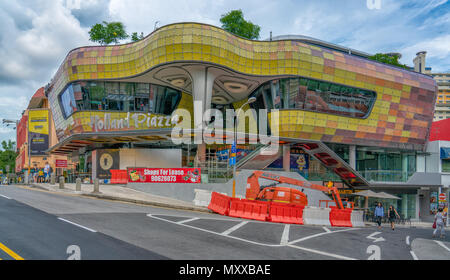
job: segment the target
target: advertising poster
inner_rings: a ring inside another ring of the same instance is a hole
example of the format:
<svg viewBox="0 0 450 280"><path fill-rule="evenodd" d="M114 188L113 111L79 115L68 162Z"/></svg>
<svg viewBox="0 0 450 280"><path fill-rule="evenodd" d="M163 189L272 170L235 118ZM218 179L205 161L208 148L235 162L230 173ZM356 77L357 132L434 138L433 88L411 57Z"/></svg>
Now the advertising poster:
<svg viewBox="0 0 450 280"><path fill-rule="evenodd" d="M107 180L111 179L112 174L111 174L110 170L118 170L120 167L120 154L118 149L110 149L106 150L97 150L97 159L98 157L97 164L97 177L101 180Z"/></svg>
<svg viewBox="0 0 450 280"><path fill-rule="evenodd" d="M431 192L430 195L430 214L435 214L437 212L438 206L438 192Z"/></svg>
<svg viewBox="0 0 450 280"><path fill-rule="evenodd" d="M45 151L49 149L49 114L48 110L29 110L28 127L28 137L30 144L30 153L32 156L39 155L45 155Z"/></svg>
<svg viewBox="0 0 450 280"><path fill-rule="evenodd" d="M133 183L201 183L201 168L128 168L128 182Z"/></svg>

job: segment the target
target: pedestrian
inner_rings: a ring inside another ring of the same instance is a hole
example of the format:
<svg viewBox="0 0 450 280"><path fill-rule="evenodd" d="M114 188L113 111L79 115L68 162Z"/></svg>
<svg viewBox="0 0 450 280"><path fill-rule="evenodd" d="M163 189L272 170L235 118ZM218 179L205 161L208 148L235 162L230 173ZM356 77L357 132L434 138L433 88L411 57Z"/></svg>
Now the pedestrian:
<svg viewBox="0 0 450 280"><path fill-rule="evenodd" d="M50 170L50 166L48 162L46 162L44 169L44 182L47 183L49 182Z"/></svg>
<svg viewBox="0 0 450 280"><path fill-rule="evenodd" d="M388 215L391 226L392 231L393 230L395 229L395 225L394 224L397 217L400 219L400 217L398 213L394 207L392 206L394 205L390 205L389 209L388 210Z"/></svg>
<svg viewBox="0 0 450 280"><path fill-rule="evenodd" d="M439 230L440 236L440 238L444 238L445 236L445 231L444 227L445 227L446 218L442 208L439 208L437 213L435 216L435 223L436 227L433 233L433 238L436 237L436 234Z"/></svg>
<svg viewBox="0 0 450 280"><path fill-rule="evenodd" d="M382 228L381 227L382 218L384 217L384 209L381 202L378 202L378 204L376 208L375 209L374 213L376 221L378 225L378 228Z"/></svg>

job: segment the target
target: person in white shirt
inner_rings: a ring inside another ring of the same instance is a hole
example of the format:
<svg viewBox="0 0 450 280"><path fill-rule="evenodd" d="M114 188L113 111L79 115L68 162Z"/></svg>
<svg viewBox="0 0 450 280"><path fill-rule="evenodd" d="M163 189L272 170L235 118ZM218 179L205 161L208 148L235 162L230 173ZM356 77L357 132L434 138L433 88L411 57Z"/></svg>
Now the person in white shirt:
<svg viewBox="0 0 450 280"><path fill-rule="evenodd" d="M433 237L436 237L437 232L439 231L440 233L440 238L444 238L445 236L445 228L444 230L445 224L445 220L446 218L442 208L440 208L439 207L438 212L435 216L436 229L435 229L433 233Z"/></svg>
<svg viewBox="0 0 450 280"><path fill-rule="evenodd" d="M44 181L47 182L49 181L50 175L50 166L48 162L46 162L46 164L44 168Z"/></svg>

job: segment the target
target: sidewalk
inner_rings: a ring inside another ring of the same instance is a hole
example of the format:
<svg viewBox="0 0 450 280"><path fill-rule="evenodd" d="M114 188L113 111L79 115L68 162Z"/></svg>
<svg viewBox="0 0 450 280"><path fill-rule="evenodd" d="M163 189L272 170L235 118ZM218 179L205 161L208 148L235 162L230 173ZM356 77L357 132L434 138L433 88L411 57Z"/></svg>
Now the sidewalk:
<svg viewBox="0 0 450 280"><path fill-rule="evenodd" d="M80 193L76 191L76 184L65 183L64 189L59 189L59 184L52 185L48 183L33 183L29 185L17 185L19 186L30 187L44 190L56 193L61 193L91 197L102 199L109 200L133 203L151 206L193 211L212 213L210 210L205 207L201 207L188 202L178 200L171 198L154 195L134 190L122 185L100 185L100 193L93 193L94 187L92 184L82 184Z"/></svg>
<svg viewBox="0 0 450 280"><path fill-rule="evenodd" d="M432 227L432 223L424 222L411 222L411 225L410 223L400 224L395 223L395 228L427 228L431 229ZM366 226L368 226L377 227L378 225L374 222L364 222ZM382 223L381 226L390 228L390 224L388 223Z"/></svg>

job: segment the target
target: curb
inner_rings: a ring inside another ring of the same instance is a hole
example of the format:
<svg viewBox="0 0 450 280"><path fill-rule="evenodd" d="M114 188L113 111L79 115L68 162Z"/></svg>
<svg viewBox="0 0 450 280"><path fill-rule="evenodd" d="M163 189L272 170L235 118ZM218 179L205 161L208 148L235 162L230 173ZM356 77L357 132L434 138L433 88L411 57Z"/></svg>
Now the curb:
<svg viewBox="0 0 450 280"><path fill-rule="evenodd" d="M62 193L70 193L75 195L101 199L105 200L126 202L131 203L149 206L153 206L180 210L184 210L200 212L209 213L215 213L205 207L191 206L175 205L167 203L149 201L133 199L128 198L105 195L101 193L81 193L73 191L67 189L63 189L67 191L59 191ZM24 185L29 187L51 192L56 194L60 192L52 190L51 189L47 189L38 185L34 184Z"/></svg>
<svg viewBox="0 0 450 280"><path fill-rule="evenodd" d="M137 204L160 207L176 209L181 210L187 210L192 211L209 213L213 213L212 211L206 208L200 207L177 205L170 204L158 202L154 202L141 200L132 199L120 197L111 196L102 194L88 193L83 193L85 194L81 194L81 196L92 197L106 200L117 201L127 202Z"/></svg>

